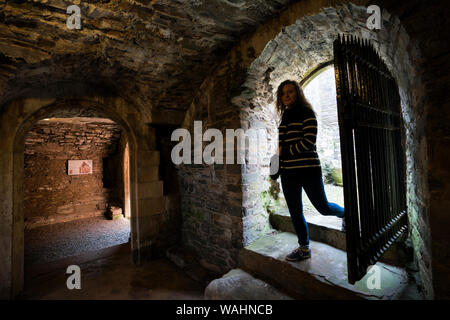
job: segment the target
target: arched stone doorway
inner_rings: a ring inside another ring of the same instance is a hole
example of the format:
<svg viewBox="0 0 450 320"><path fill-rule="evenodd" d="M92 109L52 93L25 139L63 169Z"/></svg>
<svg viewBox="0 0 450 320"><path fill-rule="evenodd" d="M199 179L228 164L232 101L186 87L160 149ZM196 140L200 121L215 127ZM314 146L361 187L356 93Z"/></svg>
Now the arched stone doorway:
<svg viewBox="0 0 450 320"><path fill-rule="evenodd" d="M405 133L403 137L407 158L408 207L413 213L409 216L416 260L426 285L430 289L430 264L421 262L421 251L429 240L429 232L421 217L426 217L428 210L423 194L427 194L426 178L423 172L427 165L423 124L425 119L420 107L425 98L419 70L418 59L420 52L408 35L399 18L383 9L383 30L369 31L366 25L368 16L365 5L355 5L347 1L337 1L331 5L323 5L309 0L290 5L284 12L263 24L252 34L247 36L239 42L209 76L205 78L184 119L183 126L192 129L192 121L203 119L206 126L221 129L237 129L266 128L268 137L268 152L263 156L269 159L276 143L277 124L273 106L276 88L283 80L292 79L299 81L307 78L317 69L333 60L333 42L339 34L350 34L371 40L381 57L392 70L398 84L401 98L402 114L405 121ZM207 209L215 214L200 215L204 210L194 193L186 191L182 198L188 206L182 208L184 229L202 231L183 235L184 242L215 266L226 270L239 264L238 251L266 232L271 232L268 216L261 199L269 190L271 184L268 180L269 166L245 165L209 166L190 168L181 168L182 181L188 186L201 181L207 188L225 173L228 179L222 179L223 187L214 190L220 191L220 198L213 199L214 207ZM220 226L220 235L231 235L219 243L206 242L216 224ZM211 182L205 181L202 177L212 177Z"/></svg>
<svg viewBox="0 0 450 320"><path fill-rule="evenodd" d="M24 159L24 196L23 201L25 237L24 247L25 259L25 288L28 284L27 279L34 279L33 274L55 268L55 262L65 258L74 257L113 247L129 247L130 231L130 215L124 208L124 198L129 198L129 194L124 189L126 169L124 165L124 157L128 137L115 122L108 118L90 117L67 117L61 118L48 118L38 121L29 131L25 140ZM124 217L126 212L129 218Z"/></svg>
<svg viewBox="0 0 450 320"><path fill-rule="evenodd" d="M241 110L241 121L249 123L249 127L266 126L270 144L276 144L277 120L273 107L278 85L286 79L292 79L304 84L320 69L330 64L333 59L333 42L339 34L351 35L370 40L381 57L390 69L398 84L403 118L405 120L402 141L406 151L407 175L407 202L411 209L409 212L427 211L416 197L417 190L427 188L423 181L412 168L416 166L423 166L423 155L417 154L417 138L415 130L420 117L416 117L417 110L412 109L416 87L420 87L420 78L410 76L419 74L413 63L413 57L408 46L409 38L398 17L392 16L383 9L383 29L371 32L366 26L367 16L366 8L349 3L321 9L318 13L300 18L290 25L281 27L281 32L268 42L257 58L249 66L241 94L232 99L233 104ZM243 199L249 199L252 195L264 193L273 188L267 180L267 168L262 167L258 170L263 173L257 183L248 184L243 190ZM409 235L415 245L416 253L422 246L422 241L429 238L428 232L417 233L423 226L415 214L409 214ZM245 209L257 213L252 217L244 220L244 233L251 228L245 228L245 220L250 225L261 218L264 212L256 209L257 202L248 202L255 204ZM253 173L246 167L242 175L243 182ZM244 234L244 239L254 239L258 235ZM423 267L421 274L424 278L430 277ZM272 145L267 149L275 150L276 146Z"/></svg>
<svg viewBox="0 0 450 320"><path fill-rule="evenodd" d="M5 275L11 279L11 295L15 296L22 290L24 282L24 218L23 209L24 153L25 137L30 128L39 120L50 117L95 116L109 118L119 125L126 136L129 148L129 183L131 227L131 246L133 261L139 264L140 258L141 240L139 236L138 196L137 163L137 141L135 131L126 118L126 110L119 109L126 104L118 98L107 101L100 101L93 99L37 99L29 98L21 100L14 100L7 106L5 112L8 116L2 119L2 128L6 131L4 136L10 137L9 145L11 149L11 162L3 161L6 168L11 168L11 180L6 182L11 183L12 208L11 212L12 224L12 233L6 234L12 243L10 256L5 252L6 261L11 263L10 273ZM9 191L4 193L7 197Z"/></svg>

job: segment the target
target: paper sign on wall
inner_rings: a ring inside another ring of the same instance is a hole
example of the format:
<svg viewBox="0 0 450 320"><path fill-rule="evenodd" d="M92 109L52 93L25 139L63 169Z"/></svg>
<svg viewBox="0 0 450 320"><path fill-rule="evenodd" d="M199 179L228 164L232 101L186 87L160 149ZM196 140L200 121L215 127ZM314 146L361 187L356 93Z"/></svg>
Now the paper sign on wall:
<svg viewBox="0 0 450 320"><path fill-rule="evenodd" d="M77 175L88 174L92 174L93 166L93 161L91 160L68 160L68 175Z"/></svg>

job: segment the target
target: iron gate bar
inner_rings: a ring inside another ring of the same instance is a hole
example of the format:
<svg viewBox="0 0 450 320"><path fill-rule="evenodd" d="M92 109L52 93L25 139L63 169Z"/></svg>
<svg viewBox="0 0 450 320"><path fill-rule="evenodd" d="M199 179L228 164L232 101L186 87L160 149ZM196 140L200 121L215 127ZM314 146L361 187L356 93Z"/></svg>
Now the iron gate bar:
<svg viewBox="0 0 450 320"><path fill-rule="evenodd" d="M355 279L358 275L359 262L357 252L357 247L350 244L358 242L355 230L357 226L354 207L355 203L354 180L354 172L349 164L353 162L352 155L348 147L352 145L352 135L347 133L341 137L341 152L348 156L347 161L342 162L344 193L344 205L346 209L346 247L347 253L348 275L349 279ZM347 51L342 49L340 45L340 41L335 41L333 45L334 49L334 60L337 101L347 101L349 93L347 67L347 60L343 58ZM341 104L341 108L338 108L338 118L341 129L351 127L348 123L350 117L349 115L348 104Z"/></svg>
<svg viewBox="0 0 450 320"><path fill-rule="evenodd" d="M333 45L336 88L341 145L342 165L344 189L344 203L346 210L346 232L348 271L349 282L354 283L364 276L368 266L374 264L396 239L407 229L404 154L401 141L402 127L399 93L395 80L370 43L352 36L338 36Z"/></svg>
<svg viewBox="0 0 450 320"><path fill-rule="evenodd" d="M361 163L361 165L358 165L358 186L360 190L361 198L360 196L361 203L360 207L362 212L371 213L370 203L368 198L371 193L368 189L371 184L370 179L371 179L367 165L368 161L366 161L365 156L369 152L364 152L366 145L368 144L364 142L367 141L366 128L360 128L356 129L356 137L355 141L357 150L363 150L362 152L357 152L357 163ZM361 239L364 244L369 240L369 232L370 224L368 220L366 215L361 215Z"/></svg>

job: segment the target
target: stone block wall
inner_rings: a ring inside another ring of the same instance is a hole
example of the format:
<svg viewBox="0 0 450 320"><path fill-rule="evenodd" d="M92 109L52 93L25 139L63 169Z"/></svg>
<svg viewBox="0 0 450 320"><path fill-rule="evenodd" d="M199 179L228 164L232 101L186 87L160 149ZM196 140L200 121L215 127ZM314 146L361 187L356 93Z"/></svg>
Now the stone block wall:
<svg viewBox="0 0 450 320"><path fill-rule="evenodd" d="M125 150L128 140L125 134L121 132L119 141L117 143L116 152L111 154L107 157L103 159L103 186L111 190L110 197L114 205L120 206L124 208L125 195L124 184L124 156Z"/></svg>
<svg viewBox="0 0 450 320"><path fill-rule="evenodd" d="M181 235L180 228L181 220L180 213L180 202L178 190L172 185L176 184L176 179L172 174L176 171L166 170L160 173L160 166L163 161L167 167L167 162L170 161L170 152L168 156L166 147L161 148L159 145L159 150L147 151L139 151L138 158L137 186L139 202L139 215L134 223L139 227L139 234L135 234L141 246L141 256L146 260L163 256L168 248L179 243Z"/></svg>
<svg viewBox="0 0 450 320"><path fill-rule="evenodd" d="M428 298L450 299L450 235L450 216L448 208L450 204L450 176L448 168L448 159L450 155L449 132L450 112L448 94L450 80L448 72L450 61L450 42L443 40L448 38L448 3L444 1L410 1L406 3L384 0L376 2L401 17L403 25L410 36L410 46L415 66L420 71L421 85L418 85L417 76L409 75L415 85L412 88L411 103L414 107L411 116L416 122L408 127L407 138L410 142L410 148L407 152L408 168L407 172L408 194L408 204L411 238L414 243L415 260L419 268L425 293ZM403 63L399 59L397 63Z"/></svg>
<svg viewBox="0 0 450 320"><path fill-rule="evenodd" d="M187 113L182 127L189 130L193 141L194 136L193 131L194 121L202 121L202 133L211 128L219 129L223 136L224 157L223 164L218 163L213 165L199 164L182 164L177 166L179 178L181 197L182 229L182 243L194 250L201 258L201 263L206 267L219 273L223 273L237 265L238 254L245 242L244 230L245 218L250 216L251 212L245 210L243 206L243 191L248 185L241 175L245 164L238 164L234 153L234 164L226 164L226 129L233 129L241 128L241 117L238 109L230 103L231 96L237 93L235 84L241 82L245 73L232 63L224 63L210 77L206 78ZM202 146L202 151L210 142L203 141ZM193 142L192 144L192 156L194 155ZM237 145L236 138L233 145ZM246 155L248 161L248 149Z"/></svg>
<svg viewBox="0 0 450 320"><path fill-rule="evenodd" d="M113 204L118 201L115 189L115 176L110 176L118 172L110 171L108 177L104 176L103 167L104 159L116 153L120 134L120 127L113 123L90 123L84 124L41 120L29 132L25 141L24 174L24 210L25 228L28 229L44 225L69 221L102 214L108 204ZM84 175L69 175L67 170L68 160L93 160L93 173ZM104 188L104 181L107 177L112 181L108 188ZM115 170L120 171L120 166Z"/></svg>
<svg viewBox="0 0 450 320"><path fill-rule="evenodd" d="M178 244L181 240L181 221L182 221L180 209L180 195L177 172L174 165L171 160L171 152L172 148L175 143L170 141L173 126L158 126L155 128L156 150L158 150L160 159L159 166L151 166L147 172L147 177L141 177L142 181L147 180L152 181L158 180L158 188L154 192L162 193L164 200L164 215L161 216L159 231L156 237L157 241L163 245L157 250L159 254L165 254L166 249L171 246Z"/></svg>
<svg viewBox="0 0 450 320"><path fill-rule="evenodd" d="M231 102L232 95L238 93L233 86L245 73L237 68L229 59L217 70L215 74L204 81L201 92L193 102L184 123L184 127L189 130L193 138L193 122L201 120L203 124L202 133L211 128L219 129L223 136L224 164L183 164L178 166L181 196L181 210L183 218L182 229L183 244L187 245L199 255L204 266L218 272L225 272L237 265L239 250L259 237L272 231L268 213L264 207L265 192L270 186L268 167L270 157L275 151L276 140L273 133L277 130L273 125L264 126L273 115L267 110L240 109ZM234 163L226 164L226 129L243 129L247 138L245 146L245 161L241 165L237 160L237 139L234 140ZM249 144L248 129L262 129L268 138L257 146ZM250 163L250 156L255 157L257 164ZM202 151L208 145L210 141L202 143ZM229 78L224 74L233 74ZM193 148L190 153L195 154Z"/></svg>

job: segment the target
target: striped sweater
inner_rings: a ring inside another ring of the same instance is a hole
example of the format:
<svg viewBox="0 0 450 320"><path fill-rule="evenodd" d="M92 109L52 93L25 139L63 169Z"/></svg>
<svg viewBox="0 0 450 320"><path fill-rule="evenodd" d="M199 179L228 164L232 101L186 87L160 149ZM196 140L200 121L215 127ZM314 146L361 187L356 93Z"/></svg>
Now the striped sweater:
<svg viewBox="0 0 450 320"><path fill-rule="evenodd" d="M314 113L311 109L304 107L298 108L286 108L282 116L282 120L279 127L279 144L282 148L280 159L280 173L299 173L309 168L320 167L320 161L316 149L317 123L316 117Z"/></svg>

